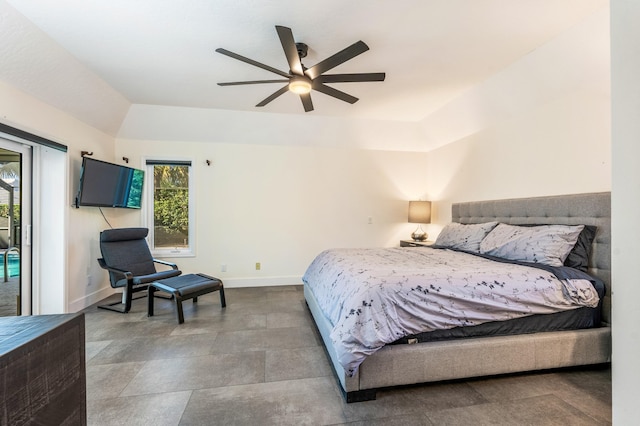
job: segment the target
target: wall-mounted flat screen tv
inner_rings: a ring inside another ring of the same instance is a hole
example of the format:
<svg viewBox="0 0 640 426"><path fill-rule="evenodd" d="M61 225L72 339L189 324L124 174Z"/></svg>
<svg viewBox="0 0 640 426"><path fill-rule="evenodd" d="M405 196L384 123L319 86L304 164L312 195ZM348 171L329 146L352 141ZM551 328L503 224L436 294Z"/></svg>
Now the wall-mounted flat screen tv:
<svg viewBox="0 0 640 426"><path fill-rule="evenodd" d="M129 208L139 209L141 207L144 178L144 171L128 167L89 158L83 157L78 194L76 198L76 207L83 206Z"/></svg>

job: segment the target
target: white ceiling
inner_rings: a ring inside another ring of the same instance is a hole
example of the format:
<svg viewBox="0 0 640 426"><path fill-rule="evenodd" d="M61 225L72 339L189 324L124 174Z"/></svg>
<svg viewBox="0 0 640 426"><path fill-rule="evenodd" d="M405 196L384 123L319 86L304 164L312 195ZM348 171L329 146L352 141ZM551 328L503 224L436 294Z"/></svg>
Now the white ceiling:
<svg viewBox="0 0 640 426"><path fill-rule="evenodd" d="M334 73L367 72L386 72L386 82L340 83L333 86L361 99L353 106L317 92L311 93L316 111L307 114L403 121L422 120L454 98L542 45L609 2L601 0L326 0L316 3L297 0L54 0L0 0L9 4L35 26L62 48L57 50L41 42L29 44L27 51L30 57L41 55L51 64L46 73L67 72L60 62L76 60L131 103L294 114L305 114L297 96L288 92L260 110L253 106L279 88L281 84L221 87L216 82L279 78L274 74L214 52L221 47L284 71L288 69L274 26L283 25L292 28L295 40L309 45L309 54L303 61L307 68L359 40L368 44L370 50L334 69ZM32 92L38 90L37 83L24 81L26 71L19 65L32 66L34 61L19 61L14 56L22 53L5 47L3 54L13 57L11 69L0 69L0 79ZM73 104L74 92L68 90L46 98L58 108ZM56 91L56 84L43 84L40 90ZM54 76L41 74L38 78L45 82Z"/></svg>

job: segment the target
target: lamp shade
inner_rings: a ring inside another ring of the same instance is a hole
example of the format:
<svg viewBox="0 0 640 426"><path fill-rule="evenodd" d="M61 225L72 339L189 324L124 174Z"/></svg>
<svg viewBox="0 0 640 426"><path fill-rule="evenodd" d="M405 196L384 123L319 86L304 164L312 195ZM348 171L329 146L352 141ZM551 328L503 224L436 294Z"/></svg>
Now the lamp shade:
<svg viewBox="0 0 640 426"><path fill-rule="evenodd" d="M430 223L431 217L431 201L409 201L408 220L409 223L419 223L423 224Z"/></svg>

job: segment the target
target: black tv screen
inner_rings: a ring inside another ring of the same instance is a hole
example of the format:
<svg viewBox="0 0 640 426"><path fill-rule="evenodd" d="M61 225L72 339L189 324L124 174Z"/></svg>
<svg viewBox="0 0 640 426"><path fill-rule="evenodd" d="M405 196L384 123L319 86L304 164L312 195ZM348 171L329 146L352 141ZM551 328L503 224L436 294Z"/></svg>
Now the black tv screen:
<svg viewBox="0 0 640 426"><path fill-rule="evenodd" d="M76 206L113 207L124 208L141 208L142 194L145 171L89 158L83 157L78 195L76 201Z"/></svg>

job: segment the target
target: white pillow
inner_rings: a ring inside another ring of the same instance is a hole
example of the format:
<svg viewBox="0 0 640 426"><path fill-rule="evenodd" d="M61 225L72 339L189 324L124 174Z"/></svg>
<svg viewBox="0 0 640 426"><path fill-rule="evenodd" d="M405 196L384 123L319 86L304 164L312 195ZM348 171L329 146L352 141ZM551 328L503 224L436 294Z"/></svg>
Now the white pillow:
<svg viewBox="0 0 640 426"><path fill-rule="evenodd" d="M498 222L489 222L478 224L470 224L448 223L438 236L434 245L450 248L468 251L478 253L479 251L480 243L493 228L498 225Z"/></svg>
<svg viewBox="0 0 640 426"><path fill-rule="evenodd" d="M574 246L584 225L569 226L564 225L517 226L500 223L480 242L480 253L512 260L535 263L539 263L551 266L562 266L566 258Z"/></svg>

